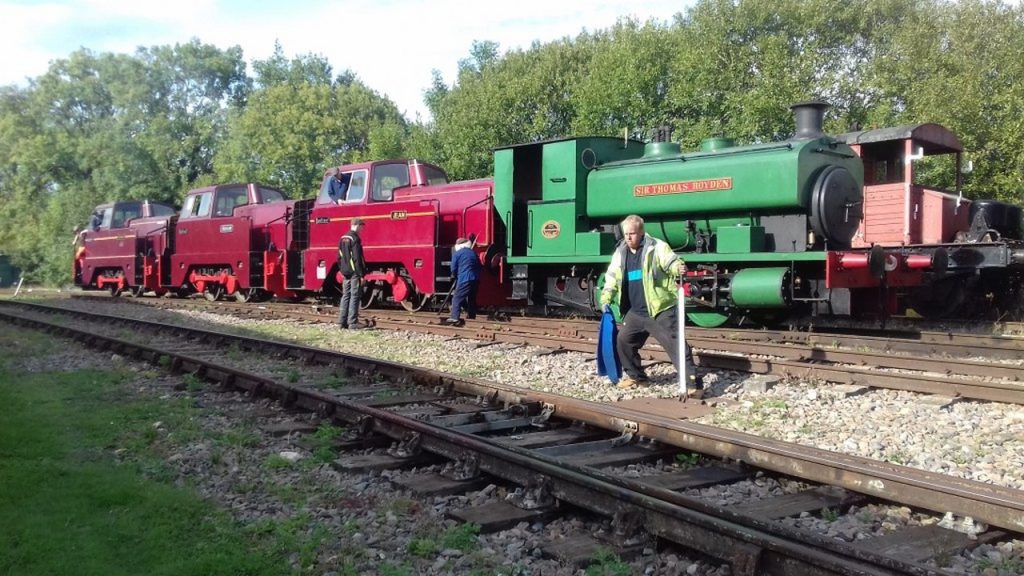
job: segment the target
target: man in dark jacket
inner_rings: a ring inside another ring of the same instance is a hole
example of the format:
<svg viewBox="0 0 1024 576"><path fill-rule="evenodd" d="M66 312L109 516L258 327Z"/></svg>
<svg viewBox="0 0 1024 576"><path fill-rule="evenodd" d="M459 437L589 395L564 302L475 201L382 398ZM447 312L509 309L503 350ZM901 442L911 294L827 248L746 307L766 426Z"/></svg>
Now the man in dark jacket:
<svg viewBox="0 0 1024 576"><path fill-rule="evenodd" d="M451 263L451 275L456 281L453 296L451 315L445 322L449 324L459 325L461 312L464 306L467 319L474 319L476 315L476 298L482 266L478 257L472 246L472 241L464 238L459 238L456 242Z"/></svg>
<svg viewBox="0 0 1024 576"><path fill-rule="evenodd" d="M358 218L353 218L350 231L343 235L339 243L339 258L338 263L339 271L344 278L342 285L342 294L339 307L339 324L341 328L354 329L360 329L366 326L358 322L358 314L361 302L361 287L362 279L365 273L365 265L361 241L359 233L363 226L363 221Z"/></svg>

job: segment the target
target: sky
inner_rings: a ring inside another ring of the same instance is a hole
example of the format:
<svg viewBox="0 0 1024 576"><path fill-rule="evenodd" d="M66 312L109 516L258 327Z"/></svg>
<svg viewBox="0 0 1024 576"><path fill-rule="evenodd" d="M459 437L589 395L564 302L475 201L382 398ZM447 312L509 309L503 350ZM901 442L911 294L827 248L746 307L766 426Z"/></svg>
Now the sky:
<svg viewBox="0 0 1024 576"><path fill-rule="evenodd" d="M195 38L223 49L240 45L252 75L251 61L266 59L273 53L275 41L280 43L286 57L313 54L325 57L337 73L349 68L372 89L389 97L410 120L427 117L422 95L431 83L433 69L438 69L449 86L455 77L458 60L468 56L473 40L498 42L501 52L576 35L585 29L591 31L608 28L622 17L667 22L693 2L689 0L651 0L628 2L617 0L519 0L507 4L503 2L448 0L295 0L273 1L249 0L0 0L0 85L27 86L27 79L45 74L51 61L64 58L82 47L97 53L134 53L137 47L185 43Z"/></svg>

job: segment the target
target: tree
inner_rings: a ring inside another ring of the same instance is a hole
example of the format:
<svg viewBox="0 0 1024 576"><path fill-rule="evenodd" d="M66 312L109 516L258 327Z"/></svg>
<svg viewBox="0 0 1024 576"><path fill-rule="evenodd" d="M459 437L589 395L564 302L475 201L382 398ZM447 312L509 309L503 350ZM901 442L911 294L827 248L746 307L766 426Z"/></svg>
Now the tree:
<svg viewBox="0 0 1024 576"><path fill-rule="evenodd" d="M342 76L334 83L322 81L331 74L329 68L312 78L303 73L280 69L273 73L275 78L288 78L286 82L273 84L251 94L247 106L234 112L229 123L229 135L215 160L217 177L222 181L259 181L283 189L293 197L307 197L317 192L324 171L331 166L368 159L372 140L376 140L377 152L400 155L401 136L406 130L404 120L393 103L365 86L362 82ZM319 69L320 58L308 56L290 61L290 70Z"/></svg>
<svg viewBox="0 0 1024 576"><path fill-rule="evenodd" d="M870 63L870 81L877 95L868 107L870 124L881 126L906 123L933 122L943 124L957 134L976 170L964 182L968 196L1001 199L1020 204L1024 199L1024 102L1024 9L995 2L972 0L958 3L926 1L914 2L902 18L890 21L879 38L877 55ZM952 187L955 177L951 170L924 165L926 179Z"/></svg>
<svg viewBox="0 0 1024 576"><path fill-rule="evenodd" d="M243 102L248 88L239 47L224 51L195 41L183 45L139 49L135 55L95 54L85 48L52 63L47 73L31 81L26 90L6 90L0 97L0 128L6 137L0 153L0 197L13 200L0 211L0 228L18 230L18 234L0 236L3 246L31 280L65 282L71 256L67 248L74 224L82 222L93 206L104 201L135 198L173 201L211 169L211 160L222 133L226 104Z"/></svg>

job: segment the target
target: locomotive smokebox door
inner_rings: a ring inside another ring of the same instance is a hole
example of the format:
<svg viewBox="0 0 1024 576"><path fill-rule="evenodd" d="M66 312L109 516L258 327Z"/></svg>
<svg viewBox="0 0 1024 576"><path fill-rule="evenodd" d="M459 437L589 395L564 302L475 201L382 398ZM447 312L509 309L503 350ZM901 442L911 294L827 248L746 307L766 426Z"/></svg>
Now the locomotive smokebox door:
<svg viewBox="0 0 1024 576"><path fill-rule="evenodd" d="M845 168L833 165L825 169L815 181L811 199L811 224L816 233L827 240L836 248L848 247L857 231L863 216L863 190L854 176Z"/></svg>

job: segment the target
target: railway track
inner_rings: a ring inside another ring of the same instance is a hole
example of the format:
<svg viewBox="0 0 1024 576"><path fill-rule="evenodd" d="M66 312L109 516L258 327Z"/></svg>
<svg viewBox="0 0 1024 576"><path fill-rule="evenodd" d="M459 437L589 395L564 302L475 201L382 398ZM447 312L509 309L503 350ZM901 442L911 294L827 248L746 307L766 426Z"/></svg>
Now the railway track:
<svg viewBox="0 0 1024 576"><path fill-rule="evenodd" d="M3 320L71 337L92 345L217 380L225 386L274 397L289 406L305 408L360 433L349 440L356 447L393 443L389 453L342 457L338 465L411 466L427 457L452 461L453 478L424 479L413 484L468 483L482 473L521 486L521 507L466 511L464 519L478 523L559 513L558 502L616 518L625 538L640 529L731 564L736 574L924 574L941 572L927 561L963 548L1008 537L1024 528L1024 496L1022 492L648 414L631 408L589 402L308 347L41 306L2 304ZM839 542L784 524L783 517L841 506L858 498L878 498L936 512L966 515L1004 530L986 531L978 540L929 524L854 543ZM691 495L698 488L733 482L758 472L799 478L811 484L806 491L727 507L716 506ZM627 478L607 472L608 467L658 458L670 458L678 452L704 454L712 464L658 477ZM228 350L289 360L299 372L292 383L245 368L251 361L228 362ZM345 384L338 388L320 389L298 384L315 381L327 369Z"/></svg>
<svg viewBox="0 0 1024 576"><path fill-rule="evenodd" d="M1024 338L991 335L920 332L889 339L878 336L834 333L822 334L783 331L688 328L687 339L694 350L696 364L710 370L723 369L805 380L816 380L848 385L902 390L965 399L1024 404ZM508 343L539 346L555 352L568 350L593 354L597 342L594 321L515 317L473 320L459 327L441 325L437 314L371 310L363 313L376 327L474 339L486 343ZM335 322L334 308L276 303L259 307L225 302L210 303L203 300L146 300L133 301L164 307L185 307L223 312L249 317L292 317L314 322ZM640 353L648 361L668 362L668 356L653 340Z"/></svg>

